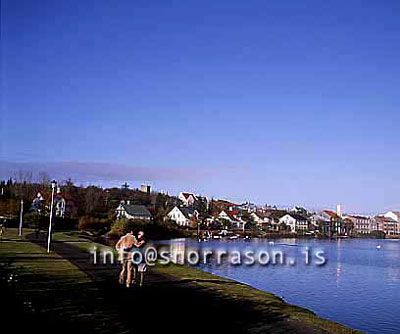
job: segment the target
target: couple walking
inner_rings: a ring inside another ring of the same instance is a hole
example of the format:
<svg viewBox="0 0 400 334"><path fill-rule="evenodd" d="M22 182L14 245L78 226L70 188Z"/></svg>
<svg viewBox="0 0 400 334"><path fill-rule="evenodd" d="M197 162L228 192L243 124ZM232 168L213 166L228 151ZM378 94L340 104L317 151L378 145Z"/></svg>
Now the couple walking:
<svg viewBox="0 0 400 334"><path fill-rule="evenodd" d="M144 278L144 273L147 269L145 261L142 254L142 261L136 265L134 262L134 252L140 251L143 249L146 242L144 236L144 231L138 231L137 239L131 230L126 235L122 236L115 246L117 251L120 253L120 258L122 262L122 269L119 278L120 285L125 283L127 288L129 288L131 284L136 284L137 280L138 272L140 273L140 286L142 286ZM132 276L132 271L133 273L133 279Z"/></svg>

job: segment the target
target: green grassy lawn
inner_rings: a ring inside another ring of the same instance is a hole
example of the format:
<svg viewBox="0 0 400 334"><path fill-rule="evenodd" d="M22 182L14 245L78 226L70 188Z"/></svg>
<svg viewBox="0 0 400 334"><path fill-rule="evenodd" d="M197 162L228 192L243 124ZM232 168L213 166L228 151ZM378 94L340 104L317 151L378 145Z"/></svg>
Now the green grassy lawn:
<svg viewBox="0 0 400 334"><path fill-rule="evenodd" d="M3 239L0 243L0 263L2 267L2 274L6 275L8 294L9 298L15 300L9 302L13 304L14 310L9 309L11 317L17 317L20 321L19 325L24 328L29 326L42 328L42 322L47 325L43 327L43 331L53 331L55 326L60 327L57 331L68 332L78 329L85 329L90 332L101 332L104 328L104 319L114 318L116 328L118 328L118 318L105 307L95 307L102 303L102 298L96 286L92 281L89 276L69 261L54 253L48 254L45 248L26 240L26 236L34 231L25 228L23 237L18 237L16 229L8 229Z"/></svg>
<svg viewBox="0 0 400 334"><path fill-rule="evenodd" d="M67 260L54 253L48 254L44 248L26 240L25 238L27 234L33 233L33 231L28 229L24 230L24 235L19 237L16 229L8 229L6 236L10 241L6 240L0 241L0 261L8 264L10 270L17 272L21 275L19 279L23 279L25 275L46 275L47 279L51 280L53 279L58 281L61 279L60 284L65 280L76 279L77 281L84 282L89 282L87 275L73 265ZM28 279L26 283L30 283Z"/></svg>
<svg viewBox="0 0 400 334"><path fill-rule="evenodd" d="M124 315L125 309L117 304L132 301L125 294L117 296L121 291L112 286L102 291L101 284L116 281L118 267L110 268L89 267L87 262L90 258L89 252L96 247L98 251L112 249L109 247L94 243L78 232L54 232L54 252L47 254L46 249L26 238L34 231L26 229L23 237L18 237L16 229L8 229L4 238L8 239L0 242L0 263L8 277L13 274L13 282L8 282L8 289L12 291L11 297L18 301L17 309L32 319L52 319L58 323L66 322L64 329L70 331L77 328L92 332L107 332L111 327L111 332L125 332L132 328L129 317ZM203 303L223 314L225 308L242 315L242 320L237 316L227 320L245 328L250 332L259 333L263 332L280 333L288 332L309 333L357 333L352 330L338 324L318 317L308 310L288 304L272 294L255 289L249 286L216 276L191 267L176 265L160 266L150 267L148 288L142 292L142 297L152 299L148 303L164 304L166 300L175 298L186 304L197 303L200 310L204 308ZM158 317L170 317L160 313ZM292 328L291 332L282 327Z"/></svg>

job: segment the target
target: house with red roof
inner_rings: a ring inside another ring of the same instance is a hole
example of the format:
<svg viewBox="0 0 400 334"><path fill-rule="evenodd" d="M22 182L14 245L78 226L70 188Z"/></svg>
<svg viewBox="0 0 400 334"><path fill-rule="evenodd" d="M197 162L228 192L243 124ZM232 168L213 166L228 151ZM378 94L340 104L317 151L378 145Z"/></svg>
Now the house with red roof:
<svg viewBox="0 0 400 334"><path fill-rule="evenodd" d="M232 229L237 230L244 230L247 223L247 221L246 221L242 218L240 210L222 210L215 218L216 220L229 222Z"/></svg>
<svg viewBox="0 0 400 334"><path fill-rule="evenodd" d="M331 210L323 210L322 213L328 217L329 217L329 234L331 235L342 236L349 236L352 231L352 229L354 225L350 219L345 219L338 214L338 213Z"/></svg>
<svg viewBox="0 0 400 334"><path fill-rule="evenodd" d="M184 206L185 206L189 207L194 206L195 202L199 201L198 200L198 196L193 193L185 192L180 192L178 196L178 199L182 201Z"/></svg>

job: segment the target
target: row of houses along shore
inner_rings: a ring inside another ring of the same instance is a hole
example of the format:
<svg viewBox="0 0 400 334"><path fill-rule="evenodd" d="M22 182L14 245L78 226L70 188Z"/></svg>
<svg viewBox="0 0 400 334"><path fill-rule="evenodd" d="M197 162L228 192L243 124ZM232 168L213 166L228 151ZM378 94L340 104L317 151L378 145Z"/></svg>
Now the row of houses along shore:
<svg viewBox="0 0 400 334"><path fill-rule="evenodd" d="M258 206L248 202L240 204L220 199L211 199L189 192L181 192L176 196L165 196L168 200L163 206L161 212L154 204L148 204L128 199L120 200L111 210L114 219L129 219L145 221L170 222L184 229L239 232L250 231L259 233L278 234L310 235L341 236L353 236L400 237L400 211L390 211L373 216L343 213L339 204L335 210L312 211L301 207L287 208L278 208L274 206ZM76 215L76 200L68 194L64 194L60 187L56 189L54 201L54 210L55 217L70 217ZM38 212L47 210L49 199L48 192L43 195L39 191L31 204L31 210ZM150 186L145 185L136 191L154 199L162 193L152 192ZM108 189L104 189L106 204L111 202Z"/></svg>
<svg viewBox="0 0 400 334"><path fill-rule="evenodd" d="M313 212L301 207L295 207L291 209L281 209L269 206L259 207L250 203L238 204L223 200L211 200L193 193L182 192L177 196L181 203L170 208L164 218L165 221L172 221L182 228L198 228L215 230L244 231L251 229L272 233L315 234L322 234L330 236L380 236L400 236L400 211L390 211L374 216L351 214L343 214L339 204L334 212L330 209ZM151 212L141 205L132 205L127 201L121 203L116 210L116 218L122 218L152 220Z"/></svg>

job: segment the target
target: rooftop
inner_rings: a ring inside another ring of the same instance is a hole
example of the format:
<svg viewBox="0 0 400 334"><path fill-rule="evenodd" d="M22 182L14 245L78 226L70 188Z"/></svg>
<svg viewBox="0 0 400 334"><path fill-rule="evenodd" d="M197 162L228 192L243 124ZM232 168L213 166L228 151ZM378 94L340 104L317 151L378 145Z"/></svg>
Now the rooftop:
<svg viewBox="0 0 400 334"><path fill-rule="evenodd" d="M147 208L143 205L136 205L126 204L122 204L122 206L128 214L132 216L136 216L151 217L151 214Z"/></svg>
<svg viewBox="0 0 400 334"><path fill-rule="evenodd" d="M190 219L194 214L196 210L193 208L183 207L179 207L181 208L178 208L183 214L187 219Z"/></svg>

